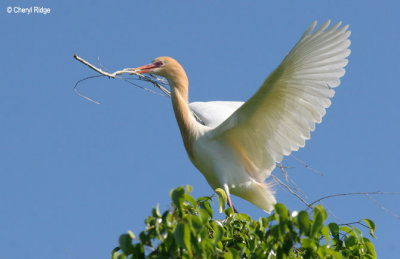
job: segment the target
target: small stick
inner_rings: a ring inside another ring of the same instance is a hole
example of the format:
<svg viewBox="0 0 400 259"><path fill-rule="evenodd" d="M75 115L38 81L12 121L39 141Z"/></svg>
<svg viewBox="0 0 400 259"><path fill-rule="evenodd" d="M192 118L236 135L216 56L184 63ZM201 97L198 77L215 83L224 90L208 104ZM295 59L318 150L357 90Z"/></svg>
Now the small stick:
<svg viewBox="0 0 400 259"><path fill-rule="evenodd" d="M279 178L271 174L271 177L277 182L283 186L291 193L294 195L304 203L307 207L312 208L311 204L310 204L306 201L299 195L295 192L287 185L282 182Z"/></svg>
<svg viewBox="0 0 400 259"><path fill-rule="evenodd" d="M368 194L367 193L367 197L372 201L379 207L384 211L389 214L396 218L400 219L400 216L391 211L378 202Z"/></svg>
<svg viewBox="0 0 400 259"><path fill-rule="evenodd" d="M80 62L89 67L101 75L110 78L117 78L122 79L127 82L141 88L151 92L156 93L149 89L144 87L139 86L129 80L130 78L121 77L118 75L127 74L139 76L137 80L140 80L150 82L156 87L160 89L163 93L169 97L171 96L171 92L160 84L166 84L165 80L152 75L148 76L138 73L136 69L132 68L125 68L121 70L110 73L103 70L93 65L87 61L80 57L75 54L74 53L73 57ZM99 104L100 103L84 95L79 93L77 89L78 84L82 81L91 78L98 76L92 76L94 77L89 77L78 81L74 88L75 93L89 101Z"/></svg>
<svg viewBox="0 0 400 259"><path fill-rule="evenodd" d="M325 196L316 200L309 204L311 206L325 199L331 198L334 197L342 196L359 195L396 195L400 195L400 192L385 192L377 191L375 192L354 192L346 193L336 194Z"/></svg>
<svg viewBox="0 0 400 259"><path fill-rule="evenodd" d="M107 72L105 72L98 68L81 58L75 54L74 53L74 58L84 64L88 66L97 72L101 74L109 77L110 79L110 77L114 78L116 77L112 75Z"/></svg>
<svg viewBox="0 0 400 259"><path fill-rule="evenodd" d="M110 78L116 78L117 75L125 74L126 73L138 75L138 76L144 76L140 74L135 71L135 69L131 68L127 68L117 71L113 73L109 73L104 71L99 68L98 68L91 64L87 61L83 59L75 54L74 53L74 58L84 64L88 66L97 72L101 74Z"/></svg>
<svg viewBox="0 0 400 259"><path fill-rule="evenodd" d="M308 164L298 158L292 154L290 156L296 160L298 162L308 169L317 174L321 176L323 176L323 173L322 173L308 165Z"/></svg>

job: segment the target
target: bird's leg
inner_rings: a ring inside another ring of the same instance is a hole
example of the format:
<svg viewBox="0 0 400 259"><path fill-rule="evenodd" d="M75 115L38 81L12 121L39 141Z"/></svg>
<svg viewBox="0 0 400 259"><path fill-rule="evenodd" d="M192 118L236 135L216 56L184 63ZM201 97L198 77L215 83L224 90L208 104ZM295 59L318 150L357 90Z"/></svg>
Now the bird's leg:
<svg viewBox="0 0 400 259"><path fill-rule="evenodd" d="M227 195L227 200L229 207L231 207L235 213L239 213L238 212L233 205L231 200L230 195Z"/></svg>
<svg viewBox="0 0 400 259"><path fill-rule="evenodd" d="M224 189L226 193L227 197L227 200L228 206L232 208L235 213L239 213L238 212L234 207L231 200L230 195L229 188L226 183L225 185L224 183Z"/></svg>

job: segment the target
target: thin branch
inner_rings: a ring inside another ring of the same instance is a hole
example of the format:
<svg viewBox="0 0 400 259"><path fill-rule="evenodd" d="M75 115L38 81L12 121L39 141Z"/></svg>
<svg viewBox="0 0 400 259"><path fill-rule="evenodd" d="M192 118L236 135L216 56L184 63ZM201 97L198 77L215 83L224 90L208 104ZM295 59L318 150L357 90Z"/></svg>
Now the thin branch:
<svg viewBox="0 0 400 259"><path fill-rule="evenodd" d="M138 85L130 81L130 79L143 80L141 81L151 82L154 86L158 88L166 95L170 97L171 95L170 91L161 85L167 85L166 81L153 75L148 76L138 73L136 69L132 68L125 68L121 70L110 73L103 70L93 65L87 61L80 57L74 54L74 58L85 65L89 67L98 73L102 76L105 76L109 78L118 78L147 91L158 94L150 89ZM78 81L74 88L75 93L89 101L99 104L100 103L80 93L77 88L78 84L83 81L95 77L99 76L94 76L92 77L88 77ZM124 74L134 75L139 78L127 78L120 76ZM100 62L100 58L98 58L98 62L102 68L103 66Z"/></svg>
<svg viewBox="0 0 400 259"><path fill-rule="evenodd" d="M396 218L400 219L400 216L391 211L378 202L368 194L367 193L367 197L372 201L379 207L384 211L389 214Z"/></svg>
<svg viewBox="0 0 400 259"><path fill-rule="evenodd" d="M277 164L277 167L279 167L281 171L285 178L285 180L293 191L297 193L299 196L303 196L304 198L303 197L304 201L307 197L307 195L300 189L299 188L296 183L290 176L286 170L286 169L290 169L294 167L291 167L285 166L281 164Z"/></svg>
<svg viewBox="0 0 400 259"><path fill-rule="evenodd" d="M305 167L315 173L321 176L325 175L323 173L318 171L319 170L314 169L306 163L298 158L292 154L290 156Z"/></svg>
<svg viewBox="0 0 400 259"><path fill-rule="evenodd" d="M74 58L82 63L87 66L91 68L97 72L101 74L110 78L115 78L117 72L121 72L119 71L115 72L111 74L102 70L101 69L96 67L85 60L81 58L75 54L74 53Z"/></svg>
<svg viewBox="0 0 400 259"><path fill-rule="evenodd" d="M325 199L331 198L334 197L342 196L359 195L383 195L381 194L388 195L400 195L400 192L382 192L379 191L375 192L354 192L338 194L328 195L316 200L310 204L311 205L307 207L309 207Z"/></svg>
<svg viewBox="0 0 400 259"><path fill-rule="evenodd" d="M127 83L128 83L144 90L154 94L166 97L170 97L170 96L163 94L157 92L145 87L139 85L134 83L135 82L129 81L132 80L139 80L141 79L133 78L120 78L123 80Z"/></svg>
<svg viewBox="0 0 400 259"><path fill-rule="evenodd" d="M284 166L281 164L277 164L276 166L280 168L282 173L283 174L286 181L287 182L289 182L288 175L288 174L285 169L289 167Z"/></svg>
<svg viewBox="0 0 400 259"><path fill-rule="evenodd" d="M102 77L105 75L95 75L97 76L92 76L84 78L78 81L75 85L73 89L76 94L81 97L87 100L96 104L100 104L99 102L92 99L80 93L77 88L79 83L82 83L80 82L93 78Z"/></svg>
<svg viewBox="0 0 400 259"><path fill-rule="evenodd" d="M370 196L371 195L376 195L380 194L389 195L400 195L400 192L379 192L381 191L373 192L360 192L346 193L336 194L325 196L311 203L307 203L304 198L303 198L290 187L284 183L277 177L273 175L270 176L277 182L284 187L292 194L302 201L307 207L312 209L315 204L320 202L325 199L341 196L360 195L365 195L370 199L383 210L389 214L396 218L400 218L400 216L394 213L385 207ZM288 175L283 165L278 164L277 166L280 168L286 180L287 182L288 180ZM368 227L360 222L351 222L353 223L340 224L343 225L349 225L355 223L362 225L365 227Z"/></svg>
<svg viewBox="0 0 400 259"><path fill-rule="evenodd" d="M288 191L294 195L304 203L307 207L312 208L311 205L306 202L302 197L292 190L289 186L285 184L277 177L273 175L271 175L272 178L287 189Z"/></svg>
<svg viewBox="0 0 400 259"><path fill-rule="evenodd" d="M337 225L341 226L345 225L350 226L354 224L358 224L366 228L370 229L370 227L362 223L362 220L358 220L360 221L345 223L339 224Z"/></svg>
<svg viewBox="0 0 400 259"><path fill-rule="evenodd" d="M98 58L98 63L101 68L106 69L102 64L100 58L100 56L98 56L97 60Z"/></svg>

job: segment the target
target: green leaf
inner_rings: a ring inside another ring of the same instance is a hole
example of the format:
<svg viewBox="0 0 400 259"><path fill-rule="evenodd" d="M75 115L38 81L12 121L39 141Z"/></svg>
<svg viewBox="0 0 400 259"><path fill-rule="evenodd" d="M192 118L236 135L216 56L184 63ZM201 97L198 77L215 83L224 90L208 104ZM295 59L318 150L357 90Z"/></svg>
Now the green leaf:
<svg viewBox="0 0 400 259"><path fill-rule="evenodd" d="M360 230L353 226L352 225L353 232L355 237L359 243L363 243L363 239L362 234Z"/></svg>
<svg viewBox="0 0 400 259"><path fill-rule="evenodd" d="M112 252L111 259L118 259L118 257L122 254L119 252L120 248L118 247L117 247L113 249Z"/></svg>
<svg viewBox="0 0 400 259"><path fill-rule="evenodd" d="M192 225L192 230L196 237L197 236L198 236L202 229L204 225L202 221L201 222L201 218L195 215L190 215L189 214L188 219L190 219L191 227Z"/></svg>
<svg viewBox="0 0 400 259"><path fill-rule="evenodd" d="M236 213L235 216L238 217L236 218L245 222L250 222L252 221L251 217L246 214L242 213Z"/></svg>
<svg viewBox="0 0 400 259"><path fill-rule="evenodd" d="M206 224L210 218L209 211L208 213L207 209L204 208L200 208L199 211L199 217L202 223L202 224Z"/></svg>
<svg viewBox="0 0 400 259"><path fill-rule="evenodd" d="M357 243L356 237L352 235L350 236L346 236L344 239L344 240L346 247L350 248L351 247L356 245Z"/></svg>
<svg viewBox="0 0 400 259"><path fill-rule="evenodd" d="M307 212L305 211L300 211L298 214L297 218L299 226L300 233L307 235L309 234L311 225L311 221L310 220Z"/></svg>
<svg viewBox="0 0 400 259"><path fill-rule="evenodd" d="M205 200L207 201L200 202L200 208L204 209L208 213L210 217L213 217L213 211L209 202L210 201Z"/></svg>
<svg viewBox="0 0 400 259"><path fill-rule="evenodd" d="M289 218L289 215L287 210L285 206L281 203L278 203L274 205L275 209L275 210L278 215L279 215L279 219L281 220L285 220Z"/></svg>
<svg viewBox="0 0 400 259"><path fill-rule="evenodd" d="M193 188L191 185L186 185L187 194L188 192L190 194L192 192Z"/></svg>
<svg viewBox="0 0 400 259"><path fill-rule="evenodd" d="M224 259L233 259L233 255L232 255L231 251L228 250L224 255Z"/></svg>
<svg viewBox="0 0 400 259"><path fill-rule="evenodd" d="M185 193L184 196L184 201L191 203L189 204L191 205L195 208L197 208L197 203L195 199L191 196L189 194Z"/></svg>
<svg viewBox="0 0 400 259"><path fill-rule="evenodd" d="M176 241L181 247L186 248L190 255L191 253L191 245L190 234L190 230L188 225L184 223L178 223L178 224L175 230L174 235Z"/></svg>
<svg viewBox="0 0 400 259"><path fill-rule="evenodd" d="M331 241L329 228L327 226L323 226L321 230L322 233L328 245L329 244L330 244Z"/></svg>
<svg viewBox="0 0 400 259"><path fill-rule="evenodd" d="M130 230L129 229L128 233L131 238L131 239L135 239L136 237L134 233Z"/></svg>
<svg viewBox="0 0 400 259"><path fill-rule="evenodd" d="M367 250L367 253L372 256L371 257L376 259L377 258L374 246L373 245L370 241L370 240L366 238L362 238L364 239L364 243Z"/></svg>
<svg viewBox="0 0 400 259"><path fill-rule="evenodd" d="M301 240L302 245L304 248L308 248L314 250L316 250L316 247L315 240L310 238L305 238Z"/></svg>
<svg viewBox="0 0 400 259"><path fill-rule="evenodd" d="M339 235L339 226L335 223L329 223L328 226L333 237L338 237Z"/></svg>
<svg viewBox="0 0 400 259"><path fill-rule="evenodd" d="M259 219L259 222L264 228L268 228L268 224L269 222L267 218L265 218L263 217Z"/></svg>
<svg viewBox="0 0 400 259"><path fill-rule="evenodd" d="M119 244L121 249L124 253L124 254L128 255L132 253L133 252L132 239L130 235L128 234L122 234L119 239Z"/></svg>
<svg viewBox="0 0 400 259"><path fill-rule="evenodd" d="M314 219L312 223L311 233L310 236L314 236L318 233L319 233L323 226L323 215L317 210L315 210L314 213Z"/></svg>
<svg viewBox="0 0 400 259"><path fill-rule="evenodd" d="M219 224L215 222L217 221L213 221L212 224L214 232L214 239L213 243L216 244L221 241L222 237L223 237L224 231L222 227L218 225Z"/></svg>
<svg viewBox="0 0 400 259"><path fill-rule="evenodd" d="M197 202L212 201L212 199L208 196L202 196L204 197L199 197L197 200Z"/></svg>
<svg viewBox="0 0 400 259"><path fill-rule="evenodd" d="M354 235L354 233L352 229L350 227L346 226L341 226L339 229L345 232L350 235Z"/></svg>
<svg viewBox="0 0 400 259"><path fill-rule="evenodd" d="M375 228L376 227L374 222L371 220L366 218L364 219L363 219L367 224L370 230L369 232L372 237L376 238L375 234L374 236Z"/></svg>
<svg viewBox="0 0 400 259"><path fill-rule="evenodd" d="M225 204L227 203L227 196L224 190L220 188L217 188L215 191L218 196L219 206L219 212L221 213L223 212L225 208Z"/></svg>
<svg viewBox="0 0 400 259"><path fill-rule="evenodd" d="M227 256L229 257L225 257L226 253L224 256L224 259L228 258L231 259L240 259L240 252L234 248L228 248L229 255Z"/></svg>
<svg viewBox="0 0 400 259"><path fill-rule="evenodd" d="M234 212L232 208L230 207L228 207L225 211L225 215L228 217L232 217L234 214Z"/></svg>
<svg viewBox="0 0 400 259"><path fill-rule="evenodd" d="M183 187L182 188L181 186L176 189L172 190L171 196L173 203L177 209L181 211L182 209L182 203L183 205L185 191Z"/></svg>
<svg viewBox="0 0 400 259"><path fill-rule="evenodd" d="M322 216L323 221L325 221L327 219L328 215L326 211L321 205L317 205L313 210L314 216L317 214L317 210Z"/></svg>
<svg viewBox="0 0 400 259"><path fill-rule="evenodd" d="M145 257L144 246L142 245L144 244L138 243L134 245L134 251L132 257L129 258L132 259L130 258L140 259L144 259Z"/></svg>

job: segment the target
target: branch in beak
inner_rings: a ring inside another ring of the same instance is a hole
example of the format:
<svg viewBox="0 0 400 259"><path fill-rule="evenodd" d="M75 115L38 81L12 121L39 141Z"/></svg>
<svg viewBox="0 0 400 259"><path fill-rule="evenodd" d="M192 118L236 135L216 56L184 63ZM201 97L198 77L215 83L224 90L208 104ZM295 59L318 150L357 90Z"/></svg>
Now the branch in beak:
<svg viewBox="0 0 400 259"><path fill-rule="evenodd" d="M160 61L153 63L139 67L133 70L137 73L140 74L146 73L150 73L156 69L162 66L162 62Z"/></svg>

